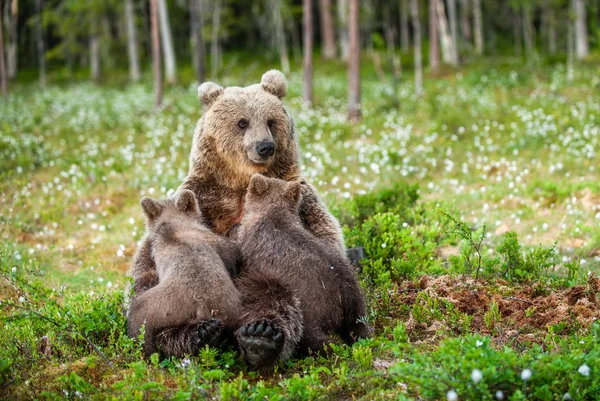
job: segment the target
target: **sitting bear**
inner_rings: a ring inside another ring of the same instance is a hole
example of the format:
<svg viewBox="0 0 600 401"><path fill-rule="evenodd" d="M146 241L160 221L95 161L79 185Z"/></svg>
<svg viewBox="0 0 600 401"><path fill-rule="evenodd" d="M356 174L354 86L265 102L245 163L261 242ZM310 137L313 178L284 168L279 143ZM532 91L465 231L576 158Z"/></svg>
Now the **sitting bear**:
<svg viewBox="0 0 600 401"><path fill-rule="evenodd" d="M232 227L240 222L244 212L244 199L251 176L256 173L292 182L300 182L302 187L299 213L303 226L313 234L327 243L329 247L338 249L343 253L345 248L339 224L322 203L313 187L301 178L299 163L297 139L293 121L282 101L287 92L287 81L281 72L272 69L263 75L260 83L243 88L233 87L224 88L212 82L204 82L198 89L198 95L204 107L204 112L195 129L190 156L189 173L178 190L189 189L194 193L199 203L205 223L215 234L226 235ZM133 281L134 297L138 297L158 284L159 280L150 237L146 237L139 246L130 271ZM174 336L177 342L178 331L170 330L161 334L167 337ZM211 240L211 246L218 247L220 243Z"/></svg>
<svg viewBox="0 0 600 401"><path fill-rule="evenodd" d="M342 251L319 238L306 229L299 215L301 196L301 183L289 182L256 174L251 179L245 201L244 216L240 224L232 233L241 253L243 261L240 274L235 281L240 292L244 310L241 319L242 326L236 333L239 345L251 366L258 368L270 367L275 361L288 359L294 352L325 351L329 343L336 342L336 337L351 345L356 339L370 336L370 331L366 321L366 308L364 298L353 268Z"/></svg>
<svg viewBox="0 0 600 401"><path fill-rule="evenodd" d="M163 356L182 356L186 354L196 354L204 344L215 345L224 327L232 332L238 328L238 319L241 309L240 298L222 259L227 260L231 269L238 257L238 250L234 243L211 232L204 224L193 191L182 190L172 199L158 201L145 197L140 202L147 219L147 232L146 241L152 244L153 256L158 276L158 284L142 294L132 299L128 314L128 331L130 336L137 337L144 323L145 333L144 354L148 356L157 351ZM220 245L214 248L211 243Z"/></svg>

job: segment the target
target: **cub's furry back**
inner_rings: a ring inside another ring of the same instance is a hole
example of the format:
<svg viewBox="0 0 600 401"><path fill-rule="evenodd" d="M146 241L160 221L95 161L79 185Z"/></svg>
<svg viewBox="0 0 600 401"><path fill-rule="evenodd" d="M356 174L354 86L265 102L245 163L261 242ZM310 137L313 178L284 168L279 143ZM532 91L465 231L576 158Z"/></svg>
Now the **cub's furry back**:
<svg viewBox="0 0 600 401"><path fill-rule="evenodd" d="M313 234L305 228L299 214L302 186L297 182L288 182L255 174L251 179L246 197L244 218L234 234L244 261L240 276L236 280L236 285L240 291L244 308L241 327L236 334L241 348L251 365L257 367L269 366L278 360L288 359L295 351L325 351L328 343L341 340L351 345L357 338L371 335L365 322L366 312L365 301L353 269L342 249Z"/></svg>
<svg viewBox="0 0 600 401"><path fill-rule="evenodd" d="M148 356L157 351L163 356L180 356L197 353L204 344L216 345L223 329L236 330L241 307L239 295L224 264L222 257L230 264L236 264L231 260L237 259L238 251L234 243L213 233L204 226L194 194L188 190L182 190L172 199L158 201L148 198L141 199L141 206L147 218L147 238L158 273L158 284L134 297L130 303L128 315L128 330L131 337L139 336L142 325L145 325L144 353Z"/></svg>

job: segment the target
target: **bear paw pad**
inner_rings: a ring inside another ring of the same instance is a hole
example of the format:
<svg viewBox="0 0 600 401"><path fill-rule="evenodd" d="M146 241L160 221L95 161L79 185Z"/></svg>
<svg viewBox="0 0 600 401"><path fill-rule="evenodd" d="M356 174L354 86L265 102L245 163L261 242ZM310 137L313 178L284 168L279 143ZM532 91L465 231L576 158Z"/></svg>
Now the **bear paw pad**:
<svg viewBox="0 0 600 401"><path fill-rule="evenodd" d="M283 332L274 324L268 320L259 320L246 325L239 329L238 334L238 338L239 344L243 351L249 364L253 367L258 368L266 366L275 361L281 352L283 347L284 337Z"/></svg>

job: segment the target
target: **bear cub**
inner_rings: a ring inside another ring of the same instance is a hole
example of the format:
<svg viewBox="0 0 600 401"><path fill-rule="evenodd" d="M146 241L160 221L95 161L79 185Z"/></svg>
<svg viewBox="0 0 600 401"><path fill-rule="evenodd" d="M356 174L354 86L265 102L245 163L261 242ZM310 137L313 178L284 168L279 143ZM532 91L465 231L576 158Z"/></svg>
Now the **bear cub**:
<svg viewBox="0 0 600 401"><path fill-rule="evenodd" d="M240 328L236 334L239 345L250 365L256 368L269 367L279 360L284 360L296 353L327 351L327 344L341 341L350 344L371 334L366 321L366 304L354 270L343 251L323 239L317 237L304 227L299 212L302 188L299 182L289 182L256 174L251 178L245 200L244 218L232 234L244 259L240 274L235 280L244 306Z"/></svg>
<svg viewBox="0 0 600 401"><path fill-rule="evenodd" d="M186 354L196 354L205 344L216 345L219 341L224 328L232 332L239 327L238 320L241 310L240 298L223 261L231 265L239 251L234 243L213 233L204 225L197 201L191 190L180 190L173 199L157 200L146 197L141 200L140 204L147 218L147 232L146 239L150 241L160 283L131 300L128 316L128 332L131 337L137 337L145 323L145 335L144 352L147 357L157 351L163 356L182 356Z"/></svg>

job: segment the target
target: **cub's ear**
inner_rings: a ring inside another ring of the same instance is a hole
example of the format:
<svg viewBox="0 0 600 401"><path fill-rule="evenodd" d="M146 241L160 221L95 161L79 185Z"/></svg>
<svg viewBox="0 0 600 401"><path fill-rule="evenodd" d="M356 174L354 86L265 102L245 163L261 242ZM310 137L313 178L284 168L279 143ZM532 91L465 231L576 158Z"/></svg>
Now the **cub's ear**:
<svg viewBox="0 0 600 401"><path fill-rule="evenodd" d="M260 196L267 192L269 185L267 178L259 174L254 174L251 178L248 189L248 192L255 195Z"/></svg>
<svg viewBox="0 0 600 401"><path fill-rule="evenodd" d="M199 207L196 198L194 194L191 190L187 189L182 189L176 196L176 201L175 199L176 205L178 210L182 212L189 213L193 212L195 213L199 213Z"/></svg>
<svg viewBox="0 0 600 401"><path fill-rule="evenodd" d="M298 182L290 182L286 184L283 195L284 199L290 203L296 209L299 205L301 197L301 184Z"/></svg>
<svg viewBox="0 0 600 401"><path fill-rule="evenodd" d="M274 69L267 72L262 76L261 83L262 88L266 91L281 99L286 96L287 92L287 81L283 73Z"/></svg>
<svg viewBox="0 0 600 401"><path fill-rule="evenodd" d="M207 111L216 100L217 100L223 95L224 91L223 87L212 82L203 82L198 88L198 95L199 99L204 106Z"/></svg>
<svg viewBox="0 0 600 401"><path fill-rule="evenodd" d="M158 217L162 212L162 206L157 201L153 199L148 197L141 198L140 204L148 220L152 220Z"/></svg>

